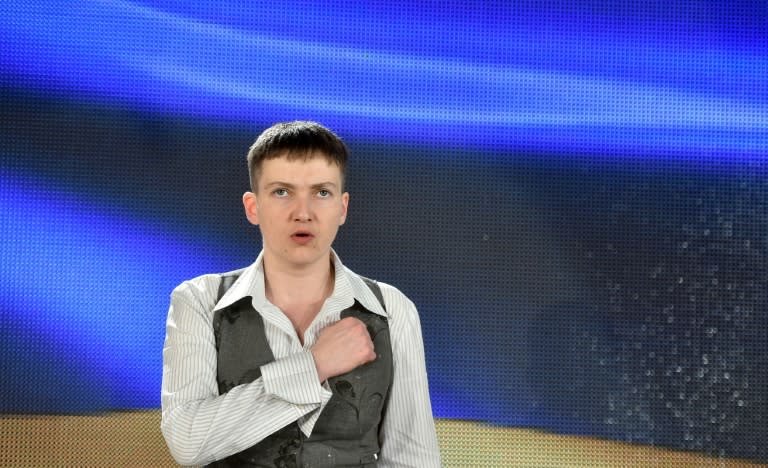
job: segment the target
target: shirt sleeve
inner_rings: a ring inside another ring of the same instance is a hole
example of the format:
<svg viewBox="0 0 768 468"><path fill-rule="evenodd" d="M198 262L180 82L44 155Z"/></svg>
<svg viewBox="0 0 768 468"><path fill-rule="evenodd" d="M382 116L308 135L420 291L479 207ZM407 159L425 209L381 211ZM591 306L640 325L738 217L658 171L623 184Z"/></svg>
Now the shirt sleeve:
<svg viewBox="0 0 768 468"><path fill-rule="evenodd" d="M216 301L215 292L218 284L197 284L186 282L172 292L166 327L166 336L163 350L162 405L161 429L172 456L182 465L201 465L221 459L250 447L286 425L319 410L331 398L331 392L320 384L313 358L308 350L273 362L261 368L263 376L248 384L240 385L220 396L216 380L217 357L211 322L211 311ZM311 431L304 421L302 429ZM317 418L309 417L313 423Z"/></svg>
<svg viewBox="0 0 768 468"><path fill-rule="evenodd" d="M440 455L429 394L423 343L419 318L414 304L396 288L380 283L390 321L390 335L392 344L394 375L387 409L380 432L381 450L378 467L382 468L409 467L427 468L441 466Z"/></svg>

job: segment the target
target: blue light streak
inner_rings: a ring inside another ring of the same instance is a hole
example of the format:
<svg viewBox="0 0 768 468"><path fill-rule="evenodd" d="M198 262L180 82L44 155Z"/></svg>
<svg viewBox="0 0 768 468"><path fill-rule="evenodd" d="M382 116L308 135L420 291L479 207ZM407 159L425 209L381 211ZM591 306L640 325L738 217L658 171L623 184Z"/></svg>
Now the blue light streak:
<svg viewBox="0 0 768 468"><path fill-rule="evenodd" d="M21 412L59 411L63 408L75 409L152 408L159 406L159 387L165 318L170 291L183 280L201 273L226 269L235 263L231 259L217 258L200 251L200 247L184 241L185 235L168 226L156 225L133 218L128 210L116 203L109 205L70 192L51 180L6 170L0 173L0 236L2 240L0 270L0 295L7 310L3 310L4 346L17 346L12 355L26 357L30 362L9 362L2 367L29 373L15 382L24 384L25 398L9 398L6 403L16 405L25 401L30 407L2 407L2 411ZM37 391L48 397L43 403L33 397ZM51 401L51 394L67 402ZM10 385L15 379L6 379L4 385Z"/></svg>
<svg viewBox="0 0 768 468"><path fill-rule="evenodd" d="M150 7L132 1L74 1L62 12L57 2L11 2L3 7L16 14L0 23L0 39L11 46L0 58L2 81L155 112L245 123L306 117L322 120L349 138L371 138L408 143L449 145L484 149L709 158L764 158L768 152L768 57L754 26L724 33L715 21L701 23L675 16L676 11L638 12L648 28L630 28L619 22L626 11L567 20L567 12L526 8L518 12L500 7L477 13L480 19L466 19L464 13L413 9L409 14L385 13L374 3L375 14L340 4L304 8L301 18L282 24L270 15L260 15L251 22L195 4L184 7L176 2L153 2ZM295 2L273 4L275 11L294 11ZM601 2L581 2L582 12L601 6ZM717 9L706 18L726 14ZM328 23L314 24L312 18L321 18Z"/></svg>

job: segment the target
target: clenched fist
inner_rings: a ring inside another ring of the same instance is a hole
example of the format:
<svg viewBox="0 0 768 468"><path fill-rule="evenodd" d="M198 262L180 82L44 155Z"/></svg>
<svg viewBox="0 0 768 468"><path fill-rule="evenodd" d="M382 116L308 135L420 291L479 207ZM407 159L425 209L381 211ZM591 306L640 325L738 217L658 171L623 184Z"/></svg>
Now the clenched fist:
<svg viewBox="0 0 768 468"><path fill-rule="evenodd" d="M311 349L321 383L329 378L346 373L361 365L374 360L376 356L372 340L365 324L357 318L347 317L321 330L318 339Z"/></svg>

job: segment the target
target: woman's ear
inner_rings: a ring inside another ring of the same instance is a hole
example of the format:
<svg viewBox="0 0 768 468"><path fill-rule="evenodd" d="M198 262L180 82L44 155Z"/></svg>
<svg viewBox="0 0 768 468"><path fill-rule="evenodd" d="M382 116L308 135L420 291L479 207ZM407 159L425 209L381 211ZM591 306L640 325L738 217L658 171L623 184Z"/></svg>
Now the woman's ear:
<svg viewBox="0 0 768 468"><path fill-rule="evenodd" d="M342 195L342 211L339 225L343 225L345 223L348 211L349 197L349 193L345 191Z"/></svg>
<svg viewBox="0 0 768 468"><path fill-rule="evenodd" d="M255 225L259 225L258 208L258 203L257 196L252 192L245 192L243 196L243 204L246 217L251 224Z"/></svg>

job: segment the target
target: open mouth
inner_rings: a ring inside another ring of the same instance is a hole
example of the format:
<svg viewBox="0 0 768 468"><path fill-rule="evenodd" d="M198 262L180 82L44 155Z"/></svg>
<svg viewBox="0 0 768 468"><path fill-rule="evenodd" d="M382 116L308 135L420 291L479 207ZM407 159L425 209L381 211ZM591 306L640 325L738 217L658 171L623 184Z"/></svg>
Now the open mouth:
<svg viewBox="0 0 768 468"><path fill-rule="evenodd" d="M304 244L308 242L314 237L311 233L307 232L300 232L302 231L294 233L291 237L294 241L301 244Z"/></svg>

